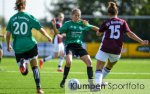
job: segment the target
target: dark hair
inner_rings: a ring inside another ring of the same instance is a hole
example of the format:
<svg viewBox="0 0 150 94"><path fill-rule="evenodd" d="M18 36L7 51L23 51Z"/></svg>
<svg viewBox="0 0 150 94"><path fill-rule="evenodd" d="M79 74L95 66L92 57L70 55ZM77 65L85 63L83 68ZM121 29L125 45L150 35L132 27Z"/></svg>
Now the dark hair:
<svg viewBox="0 0 150 94"><path fill-rule="evenodd" d="M117 15L118 14L118 10L117 6L115 2L108 2L108 13L111 15Z"/></svg>
<svg viewBox="0 0 150 94"><path fill-rule="evenodd" d="M26 1L27 0L16 0L15 6L14 9L20 11L21 9L25 9Z"/></svg>

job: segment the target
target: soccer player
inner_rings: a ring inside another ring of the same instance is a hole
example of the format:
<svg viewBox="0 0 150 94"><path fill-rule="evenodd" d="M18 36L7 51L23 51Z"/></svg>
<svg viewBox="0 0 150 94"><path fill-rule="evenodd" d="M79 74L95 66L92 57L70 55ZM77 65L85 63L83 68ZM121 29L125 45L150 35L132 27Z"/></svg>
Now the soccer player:
<svg viewBox="0 0 150 94"><path fill-rule="evenodd" d="M135 34L131 31L126 21L122 19L118 18L118 11L116 3L112 2L109 2L108 9L108 14L110 18L106 21L100 26L99 32L97 32L97 35L101 35L103 32L103 37L101 45L95 57L97 59L96 72L96 83L100 85L102 84L102 79L106 77L109 73L110 71L120 58L121 54L121 51L123 43L123 37L124 33L126 33L128 37L138 42L143 45L147 45L148 44L148 40L143 40L140 38ZM107 62L107 64L105 67L105 63Z"/></svg>
<svg viewBox="0 0 150 94"><path fill-rule="evenodd" d="M57 71L59 72L63 72L62 66L63 64L64 54L64 50L63 37L65 37L65 34L58 34L56 35L55 35L53 43L54 45L54 56L50 55L48 57L41 59L40 60L40 68L44 67L43 66L43 63L54 58L59 57L58 66L58 67ZM62 26L64 18L64 14L63 13L59 13L58 17L56 19L56 27L59 28Z"/></svg>
<svg viewBox="0 0 150 94"><path fill-rule="evenodd" d="M93 30L95 30L99 27L92 26L94 25L89 25L87 22L87 21L79 19L81 18L81 13L80 9L73 9L72 12L71 16L72 20L66 21L61 28L57 29L56 24L55 26L56 22L55 20L52 20L53 27L54 31L56 34L60 33L64 33L66 34L65 45L66 61L65 67L64 70L63 78L60 84L60 87L64 88L65 81L67 78L71 65L72 61L72 57L73 55L80 56L80 58L87 66L87 71L88 79L92 79L93 77L93 73L92 62L90 57L87 52L82 46L81 44L82 44L83 33L84 31L88 31L92 29Z"/></svg>
<svg viewBox="0 0 150 94"><path fill-rule="evenodd" d="M27 75L28 73L28 69L27 65L29 62L32 68L34 78L36 85L36 89L38 94L42 94L44 93L42 89L41 90L40 76L38 68L38 60L37 62L38 56L38 52L37 43L35 39L32 35L32 31L31 33L32 28L34 28L40 31L40 33L44 35L50 42L51 40L51 38L45 30L43 29L38 20L31 15L29 13L25 12L26 4L26 0L16 0L15 6L15 10L19 11L11 17L9 21L6 29L7 31L6 39L7 43L7 50L10 52L12 48L10 42L10 37L12 34L13 42L13 47L15 54L16 60L18 64L20 71L22 75Z"/></svg>
<svg viewBox="0 0 150 94"><path fill-rule="evenodd" d="M1 64L1 60L3 56L3 51L2 46L2 42L0 42L0 62ZM5 35L1 34L0 33L0 37L5 38Z"/></svg>

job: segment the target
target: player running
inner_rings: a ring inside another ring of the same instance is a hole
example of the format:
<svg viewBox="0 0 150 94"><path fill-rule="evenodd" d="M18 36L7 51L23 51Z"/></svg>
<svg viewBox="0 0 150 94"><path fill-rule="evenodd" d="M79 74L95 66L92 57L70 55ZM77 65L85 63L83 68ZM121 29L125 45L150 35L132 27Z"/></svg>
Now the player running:
<svg viewBox="0 0 150 94"><path fill-rule="evenodd" d="M58 66L57 72L58 71L59 72L63 72L62 65L63 65L64 55L64 50L63 37L65 37L65 34L59 34L55 35L53 43L54 45L54 57L53 55L49 55L48 57L41 59L40 60L40 68L44 67L43 66L43 62L44 64L45 62L54 58L59 57ZM64 14L63 13L59 13L58 17L56 19L56 27L59 28L62 26L64 18Z"/></svg>
<svg viewBox="0 0 150 94"><path fill-rule="evenodd" d="M35 18L31 15L29 13L25 12L26 4L26 0L16 0L15 6L15 10L18 10L18 12L14 15L11 17L9 21L6 29L7 31L6 39L7 41L7 50L10 52L12 48L11 47L10 41L10 37L12 34L13 42L13 48L15 52L15 54L16 60L20 69L20 71L22 74L23 75L27 75L28 73L28 64L29 62L32 68L34 79L36 83L36 87L37 91L38 94L42 94L44 93L42 89L41 90L40 76L38 68L38 60L37 62L38 56L38 52L37 43L35 39L32 35L32 31L31 33L32 28L34 28L40 31L40 33L44 35L50 42L51 40L51 38L42 27L39 22L38 22L36 18Z"/></svg>

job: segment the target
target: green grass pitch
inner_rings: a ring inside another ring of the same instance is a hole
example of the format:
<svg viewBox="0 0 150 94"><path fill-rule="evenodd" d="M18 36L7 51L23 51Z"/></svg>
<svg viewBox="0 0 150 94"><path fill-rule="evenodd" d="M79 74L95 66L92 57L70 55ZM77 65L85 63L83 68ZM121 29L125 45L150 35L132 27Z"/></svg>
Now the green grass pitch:
<svg viewBox="0 0 150 94"><path fill-rule="evenodd" d="M19 71L19 69L16 63L15 58L3 58L1 63L0 66L0 94L36 94L35 83L33 77L32 71L30 67L29 65L29 74L26 76L22 76ZM114 67L111 72L106 78L107 79L150 79L150 59L120 59L116 65ZM57 65L58 59L54 59L50 61L47 61L44 65L42 71L40 68L41 81L42 87L45 93L46 94L65 94L65 93L64 89L60 88L59 85L60 82L62 78L62 74L64 73L59 73L55 70L57 70ZM70 73L68 77L68 78L87 79L86 66L81 60L77 59L73 59L72 67L70 71ZM94 70L95 72L96 60L94 59L92 59L93 63Z"/></svg>

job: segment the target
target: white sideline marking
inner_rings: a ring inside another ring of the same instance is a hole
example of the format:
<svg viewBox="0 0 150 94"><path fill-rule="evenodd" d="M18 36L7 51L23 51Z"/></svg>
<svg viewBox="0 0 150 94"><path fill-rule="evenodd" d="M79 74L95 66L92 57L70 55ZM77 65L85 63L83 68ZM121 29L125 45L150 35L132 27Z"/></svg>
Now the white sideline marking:
<svg viewBox="0 0 150 94"><path fill-rule="evenodd" d="M118 75L150 75L150 73L145 73L147 72L141 73L136 72L138 73L135 72L112 72L109 74ZM60 72L50 72L42 71L39 73L50 74L51 73L56 74L60 74ZM75 74L87 74L84 72L70 72L68 73ZM4 71L0 71L1 72L6 72L15 73L19 73L19 71L8 71L2 70Z"/></svg>

